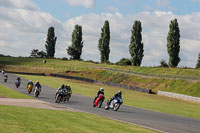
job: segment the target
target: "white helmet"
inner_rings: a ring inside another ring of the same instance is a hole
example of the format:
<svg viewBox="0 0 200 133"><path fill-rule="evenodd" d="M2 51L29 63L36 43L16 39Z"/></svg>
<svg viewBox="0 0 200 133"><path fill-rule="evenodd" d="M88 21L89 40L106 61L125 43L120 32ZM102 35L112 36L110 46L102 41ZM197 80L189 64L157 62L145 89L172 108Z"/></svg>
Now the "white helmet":
<svg viewBox="0 0 200 133"><path fill-rule="evenodd" d="M32 82L30 79L29 82Z"/></svg>
<svg viewBox="0 0 200 133"><path fill-rule="evenodd" d="M104 92L104 88L100 88L100 91Z"/></svg>

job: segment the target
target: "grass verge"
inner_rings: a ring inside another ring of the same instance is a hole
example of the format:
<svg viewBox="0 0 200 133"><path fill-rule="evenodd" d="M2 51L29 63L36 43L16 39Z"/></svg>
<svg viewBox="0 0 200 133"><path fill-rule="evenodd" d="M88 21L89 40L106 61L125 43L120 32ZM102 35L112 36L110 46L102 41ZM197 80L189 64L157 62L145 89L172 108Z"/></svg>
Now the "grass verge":
<svg viewBox="0 0 200 133"><path fill-rule="evenodd" d="M45 133L53 133L57 132L59 133L63 132L72 133L100 133L104 132L115 133L146 133L146 132L150 133L154 133L155 131L139 127L134 125L128 124L121 122L112 120L95 115L79 112L62 111L58 111L43 109L28 108L22 107L8 106L0 105L0 129L1 133L9 133L13 132L28 133L34 133L38 132Z"/></svg>
<svg viewBox="0 0 200 133"><path fill-rule="evenodd" d="M5 85L0 84L0 96L3 97L10 98L25 99L34 99L32 97L28 96L14 90L4 86Z"/></svg>
<svg viewBox="0 0 200 133"><path fill-rule="evenodd" d="M99 88L104 87L105 91L105 95L106 99L108 99L114 95L118 90L122 90L124 103L126 105L147 109L160 112L171 114L188 117L193 118L200 119L200 104L198 103L189 102L181 100L162 96L146 94L134 91L122 89L117 88L103 85L90 84L85 82L73 80L64 79L60 78L38 76L20 75L26 79L30 79L34 81L40 80L41 84L49 86L54 88L58 88L61 84L70 84L72 88L73 93L75 93L79 94L93 98L96 94L99 89Z"/></svg>

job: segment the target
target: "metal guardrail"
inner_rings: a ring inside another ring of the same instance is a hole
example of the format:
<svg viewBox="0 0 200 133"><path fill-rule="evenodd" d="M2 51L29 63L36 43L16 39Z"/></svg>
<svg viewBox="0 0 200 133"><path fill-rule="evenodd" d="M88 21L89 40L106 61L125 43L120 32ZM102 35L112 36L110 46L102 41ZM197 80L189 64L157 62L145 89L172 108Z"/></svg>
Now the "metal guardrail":
<svg viewBox="0 0 200 133"><path fill-rule="evenodd" d="M31 75L45 76L45 73L33 73L21 72L17 72L9 71L5 71L5 73L9 73L18 74Z"/></svg>
<svg viewBox="0 0 200 133"><path fill-rule="evenodd" d="M188 101L196 102L200 103L200 98L199 97L195 97L181 94L174 93L162 91L158 91L157 94L160 95L170 97L176 98Z"/></svg>
<svg viewBox="0 0 200 133"><path fill-rule="evenodd" d="M79 80L91 83L97 84L101 84L105 85L112 86L116 87L121 88L132 90L133 90L145 93L154 94L150 89L143 88L132 86L125 85L116 83L106 82L99 81L91 79L80 77L70 76L66 75L62 75L50 73L50 76L57 77L65 78L70 79Z"/></svg>

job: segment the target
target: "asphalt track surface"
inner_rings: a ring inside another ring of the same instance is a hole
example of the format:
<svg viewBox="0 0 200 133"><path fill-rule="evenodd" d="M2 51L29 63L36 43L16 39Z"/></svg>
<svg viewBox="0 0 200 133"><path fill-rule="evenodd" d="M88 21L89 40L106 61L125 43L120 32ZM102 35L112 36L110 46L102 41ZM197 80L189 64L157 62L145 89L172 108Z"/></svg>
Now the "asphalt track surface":
<svg viewBox="0 0 200 133"><path fill-rule="evenodd" d="M58 103L63 106L68 107L90 113L95 114L117 120L138 125L156 130L161 132L178 133L200 133L200 120L183 117L157 112L142 109L123 105L120 107L118 111L109 110L105 110L103 107L105 106L105 101L101 108L96 108L92 107L92 105L93 99L85 96L79 95L73 93L71 98L69 102L63 103ZM20 87L18 88L15 87L15 83L16 77L15 75L8 74L8 79L7 83L3 83L2 73L1 75L0 73L0 83L8 87L20 92L28 95L26 91L26 85L28 81L29 80L22 79L22 83ZM52 103L57 104L54 99L57 88L53 88L46 86L42 85L42 91L38 99L41 100ZM33 93L29 94L29 95L34 97ZM73 92L73 87L72 90Z"/></svg>

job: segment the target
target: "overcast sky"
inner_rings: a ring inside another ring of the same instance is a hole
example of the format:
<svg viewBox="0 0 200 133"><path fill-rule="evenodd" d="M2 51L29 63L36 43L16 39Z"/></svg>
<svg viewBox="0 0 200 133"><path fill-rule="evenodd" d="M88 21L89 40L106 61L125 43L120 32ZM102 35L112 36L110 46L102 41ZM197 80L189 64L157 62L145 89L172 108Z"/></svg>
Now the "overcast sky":
<svg viewBox="0 0 200 133"><path fill-rule="evenodd" d="M200 49L200 0L0 0L0 54L16 56L29 56L32 48L33 49L45 50L45 42L49 26L55 26L55 33L57 37L56 50L55 57L65 57L69 58L65 49L71 44L71 35L75 24L82 25L84 46L81 58L85 60L92 60L99 61L100 56L97 46L103 24L105 20L109 20L110 24L111 37L110 46L110 61L115 62L123 58L131 58L128 49L130 41L132 26L135 20L140 20L143 28L142 34L144 46L144 57L142 62L142 66L155 66L159 65L160 60L164 59L168 61L168 55L166 46L167 42L166 38L169 30L169 24L172 19L177 18L179 25L181 34L180 47L180 53L181 61L178 66L181 66L195 67Z"/></svg>

